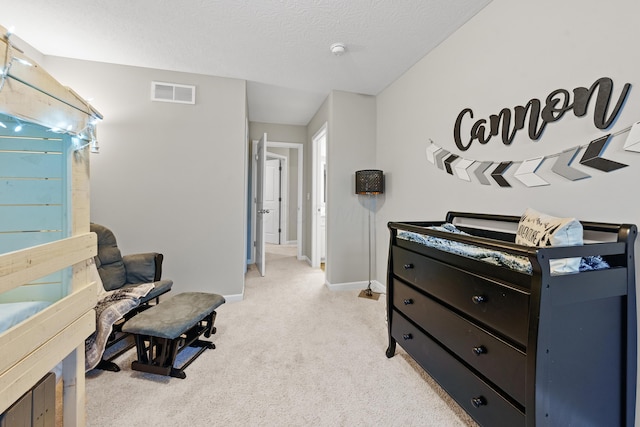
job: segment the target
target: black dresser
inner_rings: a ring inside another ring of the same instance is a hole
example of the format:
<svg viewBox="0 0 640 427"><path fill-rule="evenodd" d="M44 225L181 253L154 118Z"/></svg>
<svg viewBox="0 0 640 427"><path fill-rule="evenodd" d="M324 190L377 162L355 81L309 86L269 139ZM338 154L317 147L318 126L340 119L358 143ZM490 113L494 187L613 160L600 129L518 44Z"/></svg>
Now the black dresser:
<svg viewBox="0 0 640 427"><path fill-rule="evenodd" d="M429 230L424 227L443 223L428 222L392 223L388 224L391 232L388 270L387 297L389 340L386 357L394 357L397 343L429 373L479 425L492 427L543 426L634 426L636 354L635 282L633 244L636 233L635 226L583 223L585 233L612 236L613 241L566 248L527 248L513 244L511 234L486 229L459 227L477 237L451 236L453 240L527 256L532 262L533 274L522 273L398 238L397 233L404 230L446 238L447 234ZM549 273L549 258L594 255L601 255L612 265L609 269L556 276ZM465 219L517 222L519 217L449 212L447 222Z"/></svg>

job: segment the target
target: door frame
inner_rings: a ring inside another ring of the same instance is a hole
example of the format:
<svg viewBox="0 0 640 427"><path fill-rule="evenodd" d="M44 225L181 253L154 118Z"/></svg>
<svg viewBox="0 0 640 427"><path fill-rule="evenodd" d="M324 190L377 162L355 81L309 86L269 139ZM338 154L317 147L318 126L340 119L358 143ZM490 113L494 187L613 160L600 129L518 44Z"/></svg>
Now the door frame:
<svg viewBox="0 0 640 427"><path fill-rule="evenodd" d="M328 160L328 124L326 121L312 137L312 162L311 211L311 267L316 268L320 268L321 264L321 258L319 248L320 240L318 234L318 228L319 224L317 212L318 207L317 204L318 191L319 157L318 153L319 149L318 141L324 134L325 142L325 155ZM325 228L325 236L327 233L329 218L326 214L328 201L325 201L325 213L326 217ZM325 264L328 269L328 252L325 258ZM327 160L326 164L327 170L329 166ZM325 239L325 245L328 243Z"/></svg>
<svg viewBox="0 0 640 427"><path fill-rule="evenodd" d="M255 188L256 192L255 202L253 211L256 213L255 234L255 241L253 246L255 251L255 264L259 273L263 278L266 274L265 238L264 225L264 215L258 215L264 208L264 192L266 169L266 153L268 145L268 137L266 131L260 140L256 145L256 149L254 158L256 159L256 184Z"/></svg>
<svg viewBox="0 0 640 427"><path fill-rule="evenodd" d="M297 229L297 259L302 261L303 257L302 252L304 246L303 225L303 213L304 169L304 144L300 143L295 143L272 141L268 140L267 147L297 149L298 168L297 215L296 227ZM251 222L250 241L255 243L255 228L256 212L255 208L256 194L256 172L257 174L256 153L258 140L252 140L252 152L250 194L251 196ZM255 248L252 243L252 249L249 260L246 263L251 264L255 262Z"/></svg>

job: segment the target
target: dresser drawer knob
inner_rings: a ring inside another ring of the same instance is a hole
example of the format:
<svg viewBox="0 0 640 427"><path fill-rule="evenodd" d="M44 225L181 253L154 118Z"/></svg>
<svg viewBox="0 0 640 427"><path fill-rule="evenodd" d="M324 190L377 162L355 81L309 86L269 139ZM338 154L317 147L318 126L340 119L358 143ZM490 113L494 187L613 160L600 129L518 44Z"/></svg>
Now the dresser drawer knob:
<svg viewBox="0 0 640 427"><path fill-rule="evenodd" d="M479 355L486 354L487 352L487 348L481 345L473 348L474 355L475 354L479 356Z"/></svg>
<svg viewBox="0 0 640 427"><path fill-rule="evenodd" d="M403 303L405 304L403 305L410 305L414 303L413 299L409 298L405 299L404 299Z"/></svg>
<svg viewBox="0 0 640 427"><path fill-rule="evenodd" d="M479 304L483 303L487 301L487 299L485 296L481 295L474 295L472 298L473 303L475 304Z"/></svg>
<svg viewBox="0 0 640 427"><path fill-rule="evenodd" d="M414 267L415 266L411 263L407 263L409 264L404 264L404 266L403 266L405 270L413 269Z"/></svg>
<svg viewBox="0 0 640 427"><path fill-rule="evenodd" d="M411 340L413 338L412 335L413 334L407 333L405 334L403 334L403 339L406 340Z"/></svg>
<svg viewBox="0 0 640 427"><path fill-rule="evenodd" d="M477 397L471 398L471 403L477 408L484 406L487 404L486 399L482 396Z"/></svg>

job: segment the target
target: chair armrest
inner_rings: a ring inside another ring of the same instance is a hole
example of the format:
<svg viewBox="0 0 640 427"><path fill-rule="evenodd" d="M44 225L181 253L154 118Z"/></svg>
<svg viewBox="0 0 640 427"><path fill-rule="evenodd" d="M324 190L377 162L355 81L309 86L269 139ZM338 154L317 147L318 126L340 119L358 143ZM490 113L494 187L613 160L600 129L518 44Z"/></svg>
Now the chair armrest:
<svg viewBox="0 0 640 427"><path fill-rule="evenodd" d="M151 252L153 253L130 254L122 257L126 272L126 283L144 283L155 282L161 279L162 271L163 254L159 253Z"/></svg>
<svg viewBox="0 0 640 427"><path fill-rule="evenodd" d="M144 297L140 298L140 304L141 306L146 303L150 301L155 299L157 304L160 296L170 291L174 281L165 279L161 279L161 280L154 282L154 288Z"/></svg>

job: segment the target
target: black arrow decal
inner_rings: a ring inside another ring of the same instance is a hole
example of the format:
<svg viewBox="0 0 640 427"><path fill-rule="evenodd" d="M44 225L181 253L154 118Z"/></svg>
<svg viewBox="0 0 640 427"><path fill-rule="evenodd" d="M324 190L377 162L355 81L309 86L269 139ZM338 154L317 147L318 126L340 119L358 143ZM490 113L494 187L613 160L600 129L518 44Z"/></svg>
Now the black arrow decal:
<svg viewBox="0 0 640 427"><path fill-rule="evenodd" d="M447 173L453 175L453 172L451 164L453 162L457 159L459 158L459 156L454 154L451 154L450 156L445 159L444 163Z"/></svg>
<svg viewBox="0 0 640 427"><path fill-rule="evenodd" d="M612 134L607 135L595 140L590 143L580 161L580 164L600 170L605 172L609 172L628 166L628 165L620 163L607 159L601 157Z"/></svg>
<svg viewBox="0 0 640 427"><path fill-rule="evenodd" d="M492 178L502 187L512 187L503 176L503 175L512 163L513 162L507 161L509 162L503 162L499 164L496 168L491 174Z"/></svg>

